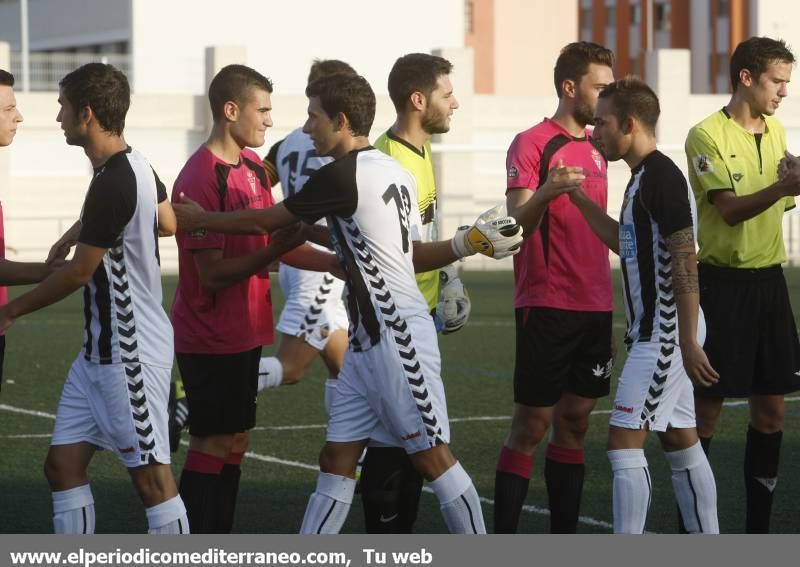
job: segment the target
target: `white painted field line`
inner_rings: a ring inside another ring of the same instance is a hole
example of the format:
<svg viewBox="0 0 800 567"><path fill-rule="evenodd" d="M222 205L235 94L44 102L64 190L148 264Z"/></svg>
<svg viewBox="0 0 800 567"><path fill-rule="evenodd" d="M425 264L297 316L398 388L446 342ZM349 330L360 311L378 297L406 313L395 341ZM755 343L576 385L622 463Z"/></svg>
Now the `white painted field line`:
<svg viewBox="0 0 800 567"><path fill-rule="evenodd" d="M52 435L52 433L44 433L40 434L20 434L4 435L0 435L0 439L23 439L46 438L50 438Z"/></svg>
<svg viewBox="0 0 800 567"><path fill-rule="evenodd" d="M55 414L52 414L35 410L24 409L11 406L4 404L0 404L0 410L9 411L9 412L22 414L48 418L55 419Z"/></svg>

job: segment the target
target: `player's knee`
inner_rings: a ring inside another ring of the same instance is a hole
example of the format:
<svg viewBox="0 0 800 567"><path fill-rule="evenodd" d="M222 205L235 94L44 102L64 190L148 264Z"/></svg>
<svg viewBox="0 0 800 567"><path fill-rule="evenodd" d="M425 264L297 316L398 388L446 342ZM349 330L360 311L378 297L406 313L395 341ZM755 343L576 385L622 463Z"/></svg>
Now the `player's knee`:
<svg viewBox="0 0 800 567"><path fill-rule="evenodd" d="M773 433L782 430L784 421L785 413L783 406L769 406L754 408L751 413L751 424L753 428L762 433Z"/></svg>
<svg viewBox="0 0 800 567"><path fill-rule="evenodd" d="M43 465L43 472L52 490L65 490L85 483L85 474L81 474L70 466L70 463L49 453Z"/></svg>
<svg viewBox="0 0 800 567"><path fill-rule="evenodd" d="M296 384L302 380L306 368L290 363L283 362L283 375L281 385L291 385Z"/></svg>
<svg viewBox="0 0 800 567"><path fill-rule="evenodd" d="M137 473L132 475L132 479L135 489L146 506L152 506L165 501L175 495L176 491L171 475L167 474L156 465L141 468Z"/></svg>
<svg viewBox="0 0 800 567"><path fill-rule="evenodd" d="M553 434L554 440L559 441L558 445L569 447L575 445L582 445L589 428L589 420L587 415L567 414L555 420L553 426Z"/></svg>
<svg viewBox="0 0 800 567"><path fill-rule="evenodd" d="M522 419L513 419L512 426L507 445L516 450L527 453L534 451L538 445L542 440L550 425L550 420L542 416L536 415L529 415Z"/></svg>

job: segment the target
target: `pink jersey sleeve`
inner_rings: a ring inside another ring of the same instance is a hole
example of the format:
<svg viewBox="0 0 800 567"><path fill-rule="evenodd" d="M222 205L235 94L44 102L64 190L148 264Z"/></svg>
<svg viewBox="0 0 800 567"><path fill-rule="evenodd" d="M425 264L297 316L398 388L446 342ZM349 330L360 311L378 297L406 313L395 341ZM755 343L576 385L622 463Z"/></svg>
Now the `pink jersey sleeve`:
<svg viewBox="0 0 800 567"><path fill-rule="evenodd" d="M535 190L539 184L539 173L541 153L538 147L524 133L516 136L507 153L506 163L507 177L507 189L524 188Z"/></svg>
<svg viewBox="0 0 800 567"><path fill-rule="evenodd" d="M189 172L184 171L175 182L172 197L173 202L178 202L181 192L198 203L206 210L213 211L219 211L221 207L218 183L215 177L215 171L212 164L202 172L197 170ZM225 241L225 234L215 233L204 230L193 231L188 233L179 230L176 236L179 246L189 250L214 249L223 249Z"/></svg>

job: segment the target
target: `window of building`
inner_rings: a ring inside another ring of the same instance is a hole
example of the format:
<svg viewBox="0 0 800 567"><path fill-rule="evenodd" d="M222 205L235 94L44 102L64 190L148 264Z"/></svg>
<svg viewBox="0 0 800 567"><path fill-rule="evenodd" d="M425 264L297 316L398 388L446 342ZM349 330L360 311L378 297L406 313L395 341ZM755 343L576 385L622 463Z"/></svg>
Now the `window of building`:
<svg viewBox="0 0 800 567"><path fill-rule="evenodd" d="M671 4L664 2L660 2L654 5L654 23L656 31L671 31Z"/></svg>
<svg viewBox="0 0 800 567"><path fill-rule="evenodd" d="M641 5L637 2L630 4L630 23L632 26L636 25L640 25L641 21Z"/></svg>

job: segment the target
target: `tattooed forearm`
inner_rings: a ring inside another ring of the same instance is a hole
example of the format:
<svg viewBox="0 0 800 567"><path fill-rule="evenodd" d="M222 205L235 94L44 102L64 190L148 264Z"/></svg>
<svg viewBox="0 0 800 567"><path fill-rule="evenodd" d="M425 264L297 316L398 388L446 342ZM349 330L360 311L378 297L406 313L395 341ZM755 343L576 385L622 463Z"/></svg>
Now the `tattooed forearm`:
<svg viewBox="0 0 800 567"><path fill-rule="evenodd" d="M672 257L672 270L673 292L676 296L684 294L699 293L699 288L695 247L695 241L692 226L678 231L666 238L666 243Z"/></svg>

